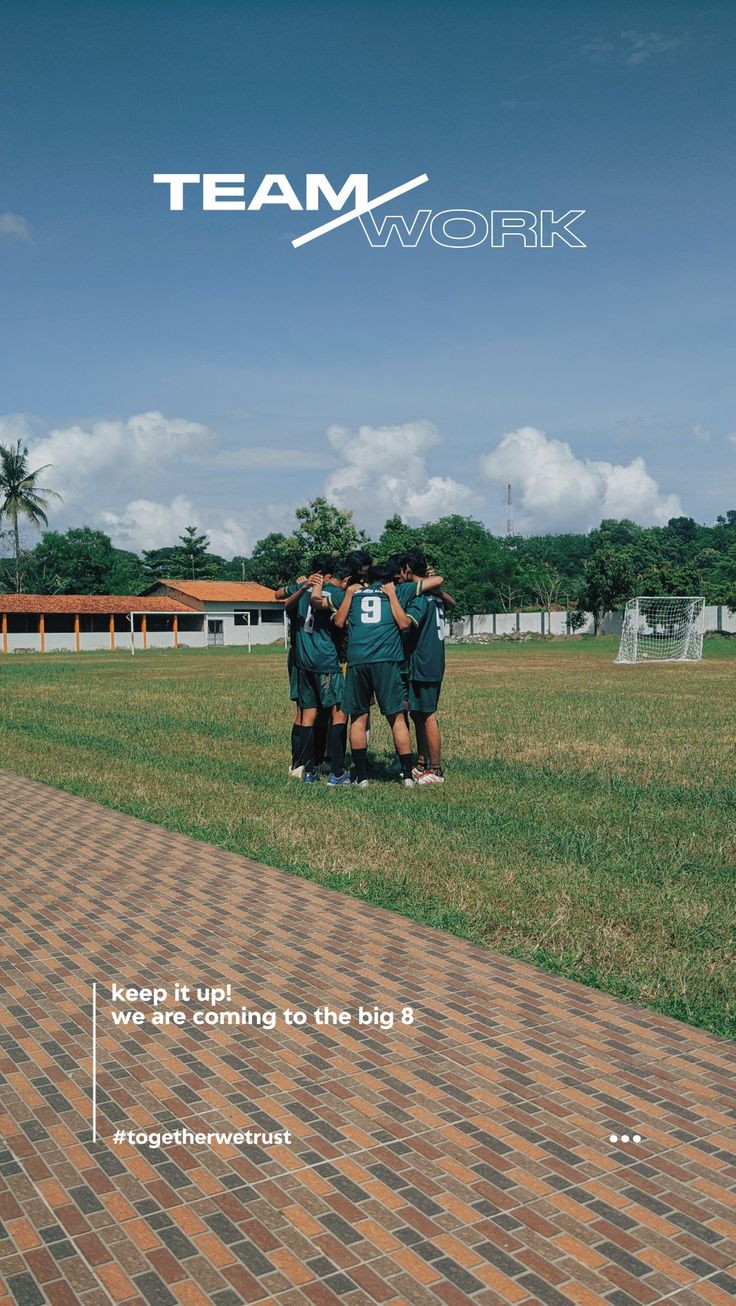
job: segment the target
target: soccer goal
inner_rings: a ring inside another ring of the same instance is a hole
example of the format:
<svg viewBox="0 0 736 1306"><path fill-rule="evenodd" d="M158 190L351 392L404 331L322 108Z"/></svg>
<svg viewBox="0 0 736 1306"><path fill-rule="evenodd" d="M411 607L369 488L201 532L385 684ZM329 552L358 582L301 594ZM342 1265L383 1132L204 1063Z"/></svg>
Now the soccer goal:
<svg viewBox="0 0 736 1306"><path fill-rule="evenodd" d="M628 601L624 614L620 645L616 661L625 664L670 661L699 661L702 657L704 618L704 597L680 596L639 596Z"/></svg>

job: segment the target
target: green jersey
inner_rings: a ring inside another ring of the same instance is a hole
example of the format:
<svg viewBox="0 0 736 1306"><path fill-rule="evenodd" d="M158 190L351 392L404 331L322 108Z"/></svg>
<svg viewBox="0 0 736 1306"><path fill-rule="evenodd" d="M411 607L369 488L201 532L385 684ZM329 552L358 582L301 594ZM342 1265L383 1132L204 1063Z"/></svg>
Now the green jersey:
<svg viewBox="0 0 736 1306"><path fill-rule="evenodd" d="M412 600L422 593L422 580L417 581L404 581L396 583L396 592L401 606L408 613L409 606ZM401 667L404 675L408 677L411 653L416 638L417 628L416 623L409 629L401 632L403 651Z"/></svg>
<svg viewBox="0 0 736 1306"><path fill-rule="evenodd" d="M333 614L329 609L314 609L311 604L311 590L306 590L299 599L296 607L295 630L296 634L295 653L295 664L300 670L311 671L322 675L331 674L338 671L340 666L338 654L339 636L340 632L334 627Z"/></svg>
<svg viewBox="0 0 736 1306"><path fill-rule="evenodd" d="M415 597L423 593L423 583L421 579L417 581L404 581L396 583L396 590L400 605L406 610L410 601Z"/></svg>
<svg viewBox="0 0 736 1306"><path fill-rule="evenodd" d="M380 583L374 583L356 592L353 597L348 618L348 665L353 666L379 662L391 662L400 663L404 657L401 635L392 613L388 596L384 594Z"/></svg>
<svg viewBox="0 0 736 1306"><path fill-rule="evenodd" d="M326 602L329 615L333 618L339 610L345 597L344 589L327 581L323 587L323 595ZM339 629L333 626L333 631L338 655L338 659L341 664L347 662L347 628Z"/></svg>
<svg viewBox="0 0 736 1306"><path fill-rule="evenodd" d="M434 593L416 595L407 605L406 612L418 625L410 645L410 681L437 683L443 679L445 667L445 618L444 605L440 596Z"/></svg>
<svg viewBox="0 0 736 1306"><path fill-rule="evenodd" d="M285 609L288 621L289 641L289 655L291 661L295 653L297 614L296 604L290 607ZM287 598L296 593L301 587L298 582L292 582L284 587L284 593Z"/></svg>

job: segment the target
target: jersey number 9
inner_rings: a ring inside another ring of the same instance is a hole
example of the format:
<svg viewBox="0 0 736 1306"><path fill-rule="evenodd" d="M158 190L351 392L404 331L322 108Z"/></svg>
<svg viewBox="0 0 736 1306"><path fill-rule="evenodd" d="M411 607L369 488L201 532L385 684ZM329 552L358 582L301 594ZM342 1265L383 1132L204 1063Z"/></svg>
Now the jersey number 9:
<svg viewBox="0 0 736 1306"><path fill-rule="evenodd" d="M372 596L368 595L362 597L360 601L360 619L362 624L376 624L380 622L381 616L381 598L376 595Z"/></svg>

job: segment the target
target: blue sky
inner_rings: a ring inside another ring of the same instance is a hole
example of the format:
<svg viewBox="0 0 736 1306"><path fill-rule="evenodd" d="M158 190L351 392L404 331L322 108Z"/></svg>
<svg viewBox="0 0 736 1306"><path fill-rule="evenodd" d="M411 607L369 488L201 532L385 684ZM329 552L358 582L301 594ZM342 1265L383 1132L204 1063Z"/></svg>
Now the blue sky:
<svg viewBox="0 0 736 1306"><path fill-rule="evenodd" d="M736 12L727 5L497 2L276 3L16 3L5 0L0 21L0 273L3 289L0 439L23 434L65 498L52 524L105 524L119 543L163 544L190 520L210 530L218 547L240 551L267 530L287 525L293 505L324 489L373 529L394 509L412 521L459 509L503 528L506 479L513 481L517 525L528 531L584 528L605 513L656 522L681 509L705 522L736 502L736 376L733 363L733 71ZM153 171L246 172L246 196L267 172L285 172L299 192L306 172L324 172L338 185L351 172L368 172L371 196L427 171L430 183L389 207L410 216L418 209L586 209L578 228L589 248L446 250L424 238L417 249L372 249L355 221L296 251L290 239L329 217L274 207L251 213L202 213L194 195L183 214L171 214Z"/></svg>

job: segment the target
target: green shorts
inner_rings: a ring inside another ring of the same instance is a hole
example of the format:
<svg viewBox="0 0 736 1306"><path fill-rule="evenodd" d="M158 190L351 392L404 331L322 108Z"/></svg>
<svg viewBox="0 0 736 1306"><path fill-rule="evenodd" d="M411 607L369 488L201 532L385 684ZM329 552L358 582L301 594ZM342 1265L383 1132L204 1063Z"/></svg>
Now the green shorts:
<svg viewBox="0 0 736 1306"><path fill-rule="evenodd" d="M425 716L433 715L437 711L442 682L422 682L411 680L409 686L409 710Z"/></svg>
<svg viewBox="0 0 736 1306"><path fill-rule="evenodd" d="M408 662L399 664L399 668L402 684L403 695L405 703L408 702L410 689L409 668Z"/></svg>
<svg viewBox="0 0 736 1306"><path fill-rule="evenodd" d="M329 709L340 706L344 693L345 682L341 671L326 674L298 669L296 673L297 677L297 701L301 709Z"/></svg>
<svg viewBox="0 0 736 1306"><path fill-rule="evenodd" d="M392 716L403 712L404 693L399 666L397 662L377 662L352 666L348 666L342 703L342 711L351 716L359 716L368 712L374 695L383 716Z"/></svg>
<svg viewBox="0 0 736 1306"><path fill-rule="evenodd" d="M294 662L294 651L290 648L287 659L287 670L289 681L290 699L295 702L298 701L298 671Z"/></svg>

